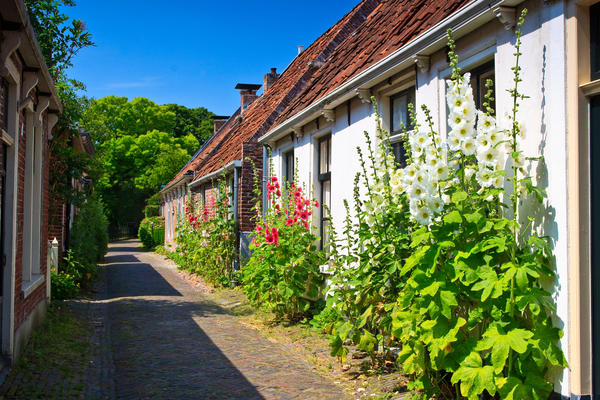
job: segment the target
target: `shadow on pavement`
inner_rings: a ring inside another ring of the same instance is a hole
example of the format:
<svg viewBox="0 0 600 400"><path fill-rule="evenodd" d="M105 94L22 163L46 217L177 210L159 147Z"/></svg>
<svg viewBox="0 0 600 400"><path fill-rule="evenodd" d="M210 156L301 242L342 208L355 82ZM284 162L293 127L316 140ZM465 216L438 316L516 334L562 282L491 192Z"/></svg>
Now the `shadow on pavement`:
<svg viewBox="0 0 600 400"><path fill-rule="evenodd" d="M106 270L108 299L116 299L108 303L108 311L115 372L116 396L123 399L265 399L254 386L213 341L194 319L203 318L213 319L215 324L219 323L218 315L228 313L222 308L210 302L186 301L181 293L177 290L148 263L119 263L115 263L105 266ZM235 356L243 344L227 339L235 333L223 328L228 354L234 355L236 362L255 363L245 355ZM144 298L142 296L172 296L166 299ZM107 259L115 260L123 256L111 255Z"/></svg>

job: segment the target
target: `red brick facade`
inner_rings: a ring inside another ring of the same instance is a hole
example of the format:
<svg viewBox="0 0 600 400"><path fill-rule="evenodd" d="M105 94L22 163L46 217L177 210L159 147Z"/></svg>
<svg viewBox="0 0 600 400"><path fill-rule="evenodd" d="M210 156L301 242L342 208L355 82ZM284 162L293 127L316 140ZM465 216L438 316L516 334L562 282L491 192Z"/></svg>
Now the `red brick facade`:
<svg viewBox="0 0 600 400"><path fill-rule="evenodd" d="M0 47L6 57L0 60L0 126L3 130L0 141L2 176L2 218L0 222L2 226L0 241L2 252L0 256L4 263L2 270L2 291L0 348L5 359L12 361L18 358L32 331L42 320L45 313L49 290L49 278L47 262L49 245L49 169L48 165L50 133L57 121L61 106L46 65L38 61L43 59L30 24L22 17L27 15L23 0L5 0L0 3L0 14L7 26L22 27L14 30L3 30L0 35Z"/></svg>

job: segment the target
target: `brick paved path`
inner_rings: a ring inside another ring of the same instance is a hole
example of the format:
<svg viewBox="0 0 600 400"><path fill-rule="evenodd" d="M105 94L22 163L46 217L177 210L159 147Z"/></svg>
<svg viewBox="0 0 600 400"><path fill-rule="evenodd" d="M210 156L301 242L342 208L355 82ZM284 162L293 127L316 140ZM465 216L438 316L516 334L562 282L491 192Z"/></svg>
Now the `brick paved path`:
<svg viewBox="0 0 600 400"><path fill-rule="evenodd" d="M284 346L270 342L256 331L240 324L222 308L211 302L178 275L173 264L156 255L138 251L138 242L129 241L111 244L106 260L107 288L100 302L106 305L107 320L103 326L111 338L100 345L112 348L112 360L99 361L106 365L107 361L114 365L114 392L117 398L130 399L339 399L345 398L340 389L311 370L310 366L287 351ZM99 372L100 382L109 375ZM102 308L98 308L95 315L103 315Z"/></svg>

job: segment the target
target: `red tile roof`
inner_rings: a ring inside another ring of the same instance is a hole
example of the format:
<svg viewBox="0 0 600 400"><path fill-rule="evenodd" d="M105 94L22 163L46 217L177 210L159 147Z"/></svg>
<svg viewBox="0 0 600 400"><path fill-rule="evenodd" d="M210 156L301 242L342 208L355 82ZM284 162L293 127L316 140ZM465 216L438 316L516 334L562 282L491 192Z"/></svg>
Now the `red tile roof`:
<svg viewBox="0 0 600 400"><path fill-rule="evenodd" d="M273 125L275 127L302 110L339 86L408 43L433 26L471 2L473 0L388 0L382 2L377 8L357 30L342 43L311 78L310 82L287 109L278 117Z"/></svg>

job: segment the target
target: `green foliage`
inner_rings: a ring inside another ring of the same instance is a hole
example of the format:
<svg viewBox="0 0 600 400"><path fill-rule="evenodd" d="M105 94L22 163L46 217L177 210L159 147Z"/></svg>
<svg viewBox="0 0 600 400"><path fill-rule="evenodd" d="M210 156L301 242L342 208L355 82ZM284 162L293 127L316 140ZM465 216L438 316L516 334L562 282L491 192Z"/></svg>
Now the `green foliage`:
<svg viewBox="0 0 600 400"><path fill-rule="evenodd" d="M543 285L555 279L549 239L520 224L518 219L523 198L544 200L544 193L525 172L518 144L521 135L517 115L519 101L525 98L518 90L520 79L520 28L523 23L524 13L517 27L513 95L514 105L509 129L497 127L489 102L477 118L478 149L474 153L462 141L451 142L452 136L462 129L475 129L474 117L448 134L450 151L445 150L427 108L423 107L427 125L424 130L417 125L410 138L408 167L394 172L385 164L392 162L386 133L379 128L380 147L376 153L369 149L370 169L364 168L357 180L366 190L355 189L356 219L348 217L343 235L347 242L334 255L339 268L330 290L329 311L321 318L332 332L332 353L343 358L348 353L345 344L349 338L359 348L372 353L380 346L392 345L401 349L397 363L412 379L410 387L418 398L456 398L547 399L553 388L547 377L550 370L567 367L566 360L558 345L562 332L553 326L552 320L556 313L550 294ZM449 38L450 57L453 73L448 95L449 103L459 104L449 114L476 115L468 106L473 96L467 80L460 75L453 41ZM432 178L438 162L453 167ZM504 170L501 148L507 146L508 168ZM495 136L508 138L489 142L482 139ZM425 169L431 176L419 175ZM358 233L352 229L358 220ZM443 203L434 204L438 197Z"/></svg>
<svg viewBox="0 0 600 400"><path fill-rule="evenodd" d="M252 254L250 258L242 269L241 280L243 284L243 290L252 304L273 311L277 317L297 320L314 312L314 303L318 300L323 279L318 267L326 262L324 254L315 247L319 237L312 233L310 224L313 207L318 209L318 203L305 197L302 188L294 184L282 189L276 177L274 175L267 184L268 198L272 203L262 219L260 205L257 201L256 232L251 244ZM255 182L255 190L257 199L261 197L259 183Z"/></svg>
<svg viewBox="0 0 600 400"><path fill-rule="evenodd" d="M103 204L101 199L96 193L88 198L86 202L81 206L73 221L73 227L71 233L71 247L74 259L87 267L95 266L97 262L102 261L106 252L108 243L108 223L103 211Z"/></svg>
<svg viewBox="0 0 600 400"><path fill-rule="evenodd" d="M145 98L136 98L130 101L124 97L109 96L92 101L88 109L83 113L82 124L90 133L96 144L97 156L103 173L96 185L106 204L107 215L111 224L124 225L131 222L136 223L142 219L145 199L157 192L179 172L199 147L198 136L203 138L207 135L205 123L210 123L210 113L203 108L191 109L175 105L159 105Z"/></svg>
<svg viewBox="0 0 600 400"><path fill-rule="evenodd" d="M109 140L98 146L99 157L103 173L96 185L96 189L101 193L106 205L109 221L122 224L132 221L139 221L142 217L144 202L147 197L159 190L160 186L171 179L189 159L192 153L198 146L197 140L192 136L176 138L165 132L153 130L139 136L125 135Z"/></svg>
<svg viewBox="0 0 600 400"><path fill-rule="evenodd" d="M186 215L181 219L177 228L177 235L176 240L178 245L172 257L181 269L200 275L209 282L215 285L229 286L233 278L233 263L237 256L236 247L235 223L231 214L230 196L224 175L218 181L218 192L215 201L204 204L188 203L186 207Z"/></svg>
<svg viewBox="0 0 600 400"><path fill-rule="evenodd" d="M175 126L173 130L174 137L181 137L191 135L195 137L200 143L204 143L207 139L211 137L213 133L213 123L210 118L213 114L204 107L192 108L188 108L184 106L175 104L169 104L162 106L167 110L173 112L175 115Z"/></svg>
<svg viewBox="0 0 600 400"><path fill-rule="evenodd" d="M77 296L79 292L80 287L73 276L69 274L62 272L51 272L51 295L52 299L61 300L73 298Z"/></svg>
<svg viewBox="0 0 600 400"><path fill-rule="evenodd" d="M138 237L143 244L145 248L149 249L153 249L157 246L164 244L165 226L163 217L146 217L141 221L138 232Z"/></svg>
<svg viewBox="0 0 600 400"><path fill-rule="evenodd" d="M67 15L61 12L61 8L75 5L74 0L27 0L25 1L33 28L36 33L42 54L54 79L64 76L65 71L72 66L72 58L83 48L95 45L94 44L84 22L77 19L72 19Z"/></svg>

